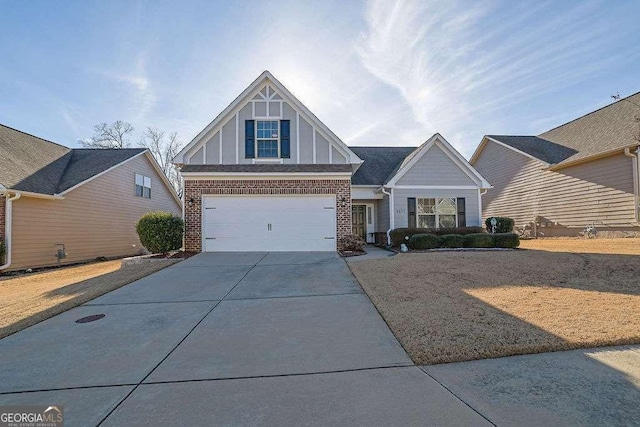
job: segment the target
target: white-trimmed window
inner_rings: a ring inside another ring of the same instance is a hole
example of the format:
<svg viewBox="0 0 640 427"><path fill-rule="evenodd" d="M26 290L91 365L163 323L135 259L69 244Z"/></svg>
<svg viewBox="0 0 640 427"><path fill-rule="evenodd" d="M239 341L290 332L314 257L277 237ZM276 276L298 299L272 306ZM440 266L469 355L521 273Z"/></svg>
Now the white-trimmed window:
<svg viewBox="0 0 640 427"><path fill-rule="evenodd" d="M454 198L417 198L417 228L451 228L456 227L458 222L457 213L457 200Z"/></svg>
<svg viewBox="0 0 640 427"><path fill-rule="evenodd" d="M279 132L279 120L271 120L267 121L259 120L256 123L256 152L258 158L280 158L279 147L279 141L280 137Z"/></svg>
<svg viewBox="0 0 640 427"><path fill-rule="evenodd" d="M147 198L151 198L151 178L149 177L138 174L135 174L135 194L140 197Z"/></svg>

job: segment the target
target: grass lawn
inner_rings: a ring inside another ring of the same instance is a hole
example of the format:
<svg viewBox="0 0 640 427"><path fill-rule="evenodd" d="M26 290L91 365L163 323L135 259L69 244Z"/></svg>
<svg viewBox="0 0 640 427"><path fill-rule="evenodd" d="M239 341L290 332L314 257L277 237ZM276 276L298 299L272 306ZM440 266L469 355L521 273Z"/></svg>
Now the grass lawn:
<svg viewBox="0 0 640 427"><path fill-rule="evenodd" d="M165 260L150 264L131 265L120 269L121 260L115 260L49 270L25 275L0 277L0 339L11 334L70 309L173 264L179 260Z"/></svg>
<svg viewBox="0 0 640 427"><path fill-rule="evenodd" d="M621 254L614 254L615 243L604 239L584 240L549 240L526 241L523 246L535 245L536 249L496 252L444 252L401 254L396 257L351 263L351 268L367 293L413 360L419 364L431 364L587 347L640 343L640 256L628 255L629 251L640 255L640 239L622 239L626 245L620 247ZM559 252L562 242L567 242L566 252Z"/></svg>

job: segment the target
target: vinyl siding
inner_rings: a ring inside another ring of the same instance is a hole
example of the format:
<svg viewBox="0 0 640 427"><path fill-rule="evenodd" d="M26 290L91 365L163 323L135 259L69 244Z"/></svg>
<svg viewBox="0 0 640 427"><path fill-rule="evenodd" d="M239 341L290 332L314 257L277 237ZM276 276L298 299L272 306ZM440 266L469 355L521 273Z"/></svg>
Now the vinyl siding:
<svg viewBox="0 0 640 427"><path fill-rule="evenodd" d="M420 198L465 198L466 218L466 222L467 226L480 226L479 190L475 189L442 190L442 189L393 189L394 205L394 220L395 224L394 228L402 228L408 226L408 204L407 199L411 197Z"/></svg>
<svg viewBox="0 0 640 427"><path fill-rule="evenodd" d="M498 216L508 216L514 218L517 226L522 226L531 222L534 217L540 217L548 228L544 235L576 234L590 224L595 223L598 228L609 227L614 229L631 227L634 219L633 170L632 159L620 154L596 160L556 171L546 171L543 164L493 142L489 141L473 166L494 186L483 197L483 217Z"/></svg>
<svg viewBox="0 0 640 427"><path fill-rule="evenodd" d="M385 194L383 199L379 200L376 206L377 216L376 227L377 231L383 232L382 231L386 232L390 228L389 205L389 196Z"/></svg>
<svg viewBox="0 0 640 427"><path fill-rule="evenodd" d="M67 263L93 259L97 257L110 257L140 254L142 248L135 231L135 223L145 212L162 210L181 215L181 208L164 184L146 156L141 155L66 194L64 200L49 200L23 197L14 203L13 256L11 269L56 265L56 243L64 243L69 256L62 262ZM148 199L135 196L134 173L152 177L152 198Z"/></svg>
<svg viewBox="0 0 640 427"><path fill-rule="evenodd" d="M438 143L436 143L398 180L397 185L477 185L440 147Z"/></svg>

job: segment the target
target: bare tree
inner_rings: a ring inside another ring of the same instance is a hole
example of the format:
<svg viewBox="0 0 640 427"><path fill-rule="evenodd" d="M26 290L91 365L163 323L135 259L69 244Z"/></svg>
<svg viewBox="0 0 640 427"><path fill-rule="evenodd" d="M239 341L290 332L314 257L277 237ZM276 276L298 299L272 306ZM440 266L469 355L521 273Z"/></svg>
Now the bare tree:
<svg viewBox="0 0 640 427"><path fill-rule="evenodd" d="M160 166L162 170L180 197L182 197L182 186L178 167L172 163L172 159L176 156L179 151L181 144L175 132L167 135L165 132L153 127L147 127L140 140L140 145L148 149L152 154Z"/></svg>
<svg viewBox="0 0 640 427"><path fill-rule="evenodd" d="M126 148L130 145L129 141L134 130L134 127L129 123L118 120L111 124L108 124L104 122L94 126L94 135L89 139L79 141L85 148L112 149L119 149Z"/></svg>

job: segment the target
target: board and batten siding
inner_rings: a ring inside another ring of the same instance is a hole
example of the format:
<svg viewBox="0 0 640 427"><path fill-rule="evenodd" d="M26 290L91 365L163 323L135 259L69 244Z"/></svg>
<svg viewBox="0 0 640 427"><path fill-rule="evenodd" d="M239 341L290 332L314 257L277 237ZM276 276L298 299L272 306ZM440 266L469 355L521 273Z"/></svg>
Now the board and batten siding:
<svg viewBox="0 0 640 427"><path fill-rule="evenodd" d="M236 113L230 114L221 125L205 137L205 142L185 155L185 161L189 164L252 164L254 159L245 157L245 120L290 120L290 157L282 159L284 164L346 164L348 160L344 153L333 145L316 129L286 101L277 101L278 107L282 102L282 110L270 108L269 112L276 111L272 117L258 117L260 112L256 110L257 119L253 113L252 101L247 103L237 111L237 138L236 134Z"/></svg>
<svg viewBox="0 0 640 427"><path fill-rule="evenodd" d="M514 218L516 225L520 227L533 221L536 216L549 226L541 231L547 235L575 234L594 222L597 228L623 229L632 227L635 220L632 159L627 157L622 153L554 171L545 170L544 164L493 142L489 141L473 165L493 186L483 197L483 218L494 216L508 216Z"/></svg>
<svg viewBox="0 0 640 427"><path fill-rule="evenodd" d="M394 220L395 224L394 228L401 228L408 227L408 198L465 198L465 213L467 226L480 226L479 189L401 189L393 188L394 206Z"/></svg>
<svg viewBox="0 0 640 427"><path fill-rule="evenodd" d="M143 249L135 232L135 223L146 213L152 211L168 211L181 216L181 207L168 190L148 158L143 154L84 184L66 194L62 200L53 200L23 197L13 204L12 264L10 270L56 265L55 255L58 243L64 243L68 255L61 263L70 263L104 257L136 255ZM152 182L151 199L135 196L135 173L151 177Z"/></svg>
<svg viewBox="0 0 640 427"><path fill-rule="evenodd" d="M398 180L397 185L477 185L440 147L437 142Z"/></svg>

